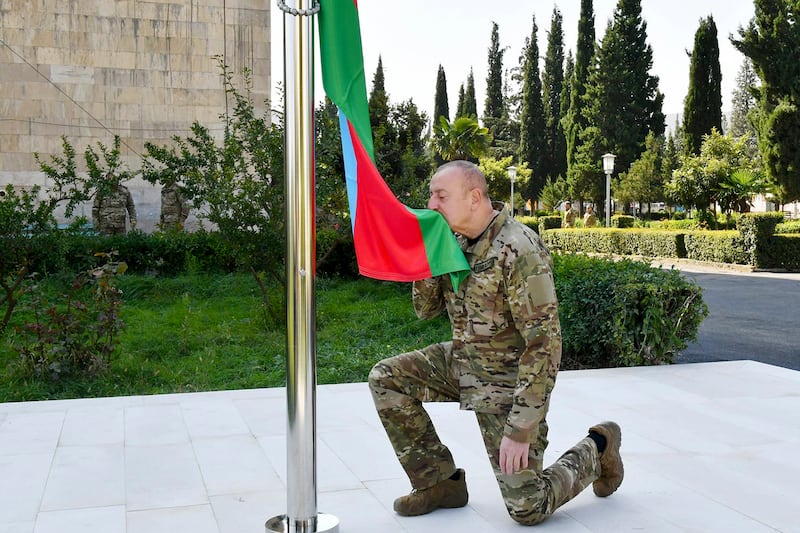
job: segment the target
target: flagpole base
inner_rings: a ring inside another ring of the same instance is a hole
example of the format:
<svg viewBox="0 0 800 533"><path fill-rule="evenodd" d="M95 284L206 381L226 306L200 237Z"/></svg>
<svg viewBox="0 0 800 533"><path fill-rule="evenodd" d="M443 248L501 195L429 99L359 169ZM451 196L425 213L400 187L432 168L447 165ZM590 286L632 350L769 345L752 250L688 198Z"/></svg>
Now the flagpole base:
<svg viewBox="0 0 800 533"><path fill-rule="evenodd" d="M313 523L304 521L293 524L295 529L290 529L287 515L281 515L271 518L265 523L265 532L290 533L339 533L339 522L338 518L332 515L323 513L317 513L316 528Z"/></svg>

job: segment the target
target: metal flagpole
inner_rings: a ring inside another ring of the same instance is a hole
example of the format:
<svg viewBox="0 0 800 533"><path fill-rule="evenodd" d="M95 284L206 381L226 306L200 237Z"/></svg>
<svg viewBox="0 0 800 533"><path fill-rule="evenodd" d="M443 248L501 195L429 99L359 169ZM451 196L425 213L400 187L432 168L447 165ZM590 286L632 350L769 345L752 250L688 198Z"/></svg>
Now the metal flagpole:
<svg viewBox="0 0 800 533"><path fill-rule="evenodd" d="M317 0L295 0L292 8L282 0L278 0L278 7L284 11L285 144L285 184L287 243L286 266L287 346L287 514L271 518L264 524L267 532L338 532L338 518L317 512L316 473L316 437L315 396L316 378L315 314L315 246L313 78L314 71L313 52L314 37L312 16L320 9Z"/></svg>

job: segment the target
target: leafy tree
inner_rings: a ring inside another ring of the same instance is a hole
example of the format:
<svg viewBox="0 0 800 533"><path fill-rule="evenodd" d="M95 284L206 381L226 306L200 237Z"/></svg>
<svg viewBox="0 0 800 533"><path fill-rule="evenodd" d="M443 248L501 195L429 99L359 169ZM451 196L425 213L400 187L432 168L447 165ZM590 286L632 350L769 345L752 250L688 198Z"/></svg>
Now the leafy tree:
<svg viewBox="0 0 800 533"><path fill-rule="evenodd" d="M576 163L576 155L579 144L580 133L589 125L582 110L585 104L584 96L595 53L595 20L593 6L593 0L581 0L581 8L578 29L578 40L573 74L569 75L566 79L569 86L569 109L562 119L566 143L566 157L568 170Z"/></svg>
<svg viewBox="0 0 800 533"><path fill-rule="evenodd" d="M632 164L627 172L620 173L614 188L614 197L624 204L638 202L640 206L644 204L661 201L665 198L664 188L665 180L663 155L665 142L663 137L656 137L650 132L646 140L646 148L639 159Z"/></svg>
<svg viewBox="0 0 800 533"><path fill-rule="evenodd" d="M756 138L756 133L748 117L750 113L756 106L756 96L758 93L758 78L749 59L745 57L736 78L736 84L732 94L732 107L730 127L728 133L735 137L740 137L746 135Z"/></svg>
<svg viewBox="0 0 800 533"><path fill-rule="evenodd" d="M172 146L161 146L146 142L143 177L152 183L160 182L165 174L182 176L186 197L197 207L198 217L212 222L234 251L240 264L251 271L260 288L266 311L275 322L282 316L279 303L266 288L265 276L283 283L285 249L283 121L270 121L267 115L257 116L250 98L251 79L248 72L244 72L246 93L237 92L227 67L222 65L225 86L234 103L233 112L226 117L224 136L219 143L208 128L198 123L192 125L190 135L185 138L174 136Z"/></svg>
<svg viewBox="0 0 800 533"><path fill-rule="evenodd" d="M662 158L662 166L661 164L663 181L664 186L671 180L673 172L679 167L680 161L680 153L676 145L675 137L671 131L665 140Z"/></svg>
<svg viewBox="0 0 800 533"><path fill-rule="evenodd" d="M528 183L526 194L527 198L537 198L543 186L546 176L540 172L546 144L545 131L545 120L542 97L542 88L538 64L539 57L537 41L538 30L534 15L532 19L532 29L530 37L526 38L523 54L523 77L520 122L520 143L518 157L520 162L524 162L538 170L536 174Z"/></svg>
<svg viewBox="0 0 800 533"><path fill-rule="evenodd" d="M701 20L695 35L694 48L691 56L688 92L684 102L683 128L686 141L685 148L689 153L698 154L702 143L703 137L713 129L722 132L722 114L721 75L717 29L712 16Z"/></svg>
<svg viewBox="0 0 800 533"><path fill-rule="evenodd" d="M451 123L441 118L439 123L434 126L433 145L434 151L441 156L445 162L462 159L477 162L480 157L487 154L491 143L491 135L486 127L481 127L476 119L468 116L457 118Z"/></svg>
<svg viewBox="0 0 800 533"><path fill-rule="evenodd" d="M445 117L445 119L449 121L449 109L447 93L447 85L445 72L441 64L439 67L437 75L433 119L434 123L438 122L440 117Z"/></svg>
<svg viewBox="0 0 800 533"><path fill-rule="evenodd" d="M722 185L735 170L755 171L755 163L748 155L744 138L735 139L728 135L723 135L715 129L705 137L699 155L689 155L682 158L680 167L673 172L672 179L666 186L667 195L678 204L694 207L701 211L701 218L715 219L704 215L722 196Z"/></svg>
<svg viewBox="0 0 800 533"><path fill-rule="evenodd" d="M513 164L513 156L508 156L500 159L489 157L481 157L479 163L479 167L486 178L490 197L495 201L507 202L510 198L511 190L511 185L507 168ZM527 163L522 163L517 166L517 172L515 180L514 200L515 213L525 203L523 195L521 194L532 174L532 170L528 168Z"/></svg>
<svg viewBox="0 0 800 533"><path fill-rule="evenodd" d="M590 191L597 204L603 196L596 196L597 191L602 190L604 180L600 162L602 154L610 152L617 156L615 165L617 169L627 169L643 152L648 132L652 131L656 136L663 135L665 128L665 118L662 112L663 97L658 88L658 78L650 74L652 66L652 49L647 43L646 23L642 20L640 0L619 0L601 43L597 50L597 68L591 71L584 96L584 112L589 125L581 132L577 163L581 166L571 182L581 196Z"/></svg>
<svg viewBox="0 0 800 533"><path fill-rule="evenodd" d="M541 163L541 167L537 168L537 174L547 176L566 175L566 142L561 122L562 93L564 86L564 51L562 21L562 15L556 6L553 11L550 29L548 33L548 44L541 81L544 120L545 124L545 148Z"/></svg>
<svg viewBox="0 0 800 533"><path fill-rule="evenodd" d="M315 180L315 189L316 203L318 210L317 223L320 229L331 229L347 227L349 223L345 223L349 216L349 208L346 195L345 174L340 132L338 109L327 96L319 105L315 111L315 160L316 165Z"/></svg>
<svg viewBox="0 0 800 533"><path fill-rule="evenodd" d="M93 191L114 179L121 179L122 170L119 155L120 138L115 136L112 150L98 142L99 154L90 146L84 152L85 163L91 171L85 174L77 172L76 151L66 137L61 137L63 155L51 155L48 161L44 161L37 152L34 156L46 178L47 188L36 185L29 189L17 189L10 184L0 191L0 283L0 308L4 309L0 315L0 334L5 330L20 299L30 286L25 282L33 273L33 268L58 270L63 259L62 236L58 230L54 215L56 209L63 208L66 217L70 219L78 205L91 199ZM85 220L78 220L75 224L79 227Z"/></svg>
<svg viewBox="0 0 800 533"><path fill-rule="evenodd" d="M560 176L555 180L548 177L538 199L541 205L548 210L554 210L558 205L562 201L569 196L568 191L568 186L566 180Z"/></svg>
<svg viewBox="0 0 800 533"><path fill-rule="evenodd" d="M426 150L428 139L425 133L428 120L427 115L419 110L411 99L392 107L392 120L398 133L397 138L398 149L401 153L401 165L399 175L385 177L390 187L400 200L406 203L413 201L417 205L424 205L427 201L427 180L433 163Z"/></svg>
<svg viewBox="0 0 800 533"><path fill-rule="evenodd" d="M756 107L748 114L758 136L758 145L769 180L774 184L776 192L785 202L800 198L800 146L797 142L800 132L800 64L797 60L797 51L800 47L800 26L797 22L800 17L800 5L790 0L755 0L755 15L746 28L739 28L739 39L731 38L732 44L750 60L761 81Z"/></svg>

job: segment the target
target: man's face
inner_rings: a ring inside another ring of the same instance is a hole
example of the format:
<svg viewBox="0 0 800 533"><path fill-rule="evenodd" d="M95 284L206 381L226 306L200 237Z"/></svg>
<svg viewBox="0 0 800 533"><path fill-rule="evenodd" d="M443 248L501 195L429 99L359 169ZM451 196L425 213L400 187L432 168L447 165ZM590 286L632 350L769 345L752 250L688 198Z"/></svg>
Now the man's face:
<svg viewBox="0 0 800 533"><path fill-rule="evenodd" d="M462 233L469 228L469 224L472 214L472 204L470 192L464 186L465 182L458 169L447 169L434 175L430 184L430 195L427 208L438 212L444 217L451 229L455 232Z"/></svg>

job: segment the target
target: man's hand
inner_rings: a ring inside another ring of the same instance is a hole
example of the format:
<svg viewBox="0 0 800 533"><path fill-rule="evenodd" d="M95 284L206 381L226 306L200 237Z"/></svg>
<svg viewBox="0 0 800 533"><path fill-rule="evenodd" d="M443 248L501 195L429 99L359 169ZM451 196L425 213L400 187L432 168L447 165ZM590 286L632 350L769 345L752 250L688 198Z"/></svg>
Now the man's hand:
<svg viewBox="0 0 800 533"><path fill-rule="evenodd" d="M530 444L527 442L518 442L504 436L501 441L499 461L501 470L503 474L510 475L515 473L519 470L528 468L528 456Z"/></svg>

